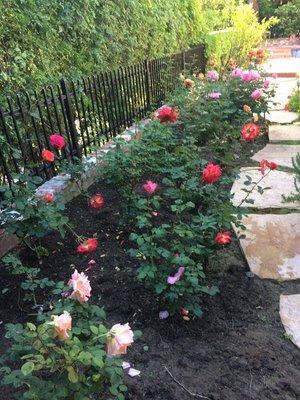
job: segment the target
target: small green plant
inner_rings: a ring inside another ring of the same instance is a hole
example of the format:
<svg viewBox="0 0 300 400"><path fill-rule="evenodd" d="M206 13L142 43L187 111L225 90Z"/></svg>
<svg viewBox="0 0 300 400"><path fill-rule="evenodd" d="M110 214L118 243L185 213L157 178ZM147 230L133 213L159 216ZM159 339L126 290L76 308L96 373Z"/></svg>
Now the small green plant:
<svg viewBox="0 0 300 400"><path fill-rule="evenodd" d="M300 81L298 81L297 87L292 94L290 99L289 100L288 105L290 106L288 107L291 111L298 112L296 113L300 114Z"/></svg>
<svg viewBox="0 0 300 400"><path fill-rule="evenodd" d="M300 200L300 153L298 153L294 159L293 157L292 163L293 161L294 172L295 178L294 179L295 193L292 193L284 196L284 200L287 202L299 202Z"/></svg>
<svg viewBox="0 0 300 400"><path fill-rule="evenodd" d="M36 243L36 239L40 239L53 230L57 231L63 236L65 235L68 218L63 214L65 207L59 196L55 197L51 192L41 196L36 195L37 188L42 182L42 178L25 173L14 176L14 183L11 188L4 186L0 187L1 196L0 207L0 224L9 234L13 234L32 249L38 252L45 252Z"/></svg>
<svg viewBox="0 0 300 400"><path fill-rule="evenodd" d="M1 259L8 270L12 275L19 275L24 277L21 286L24 292L23 300L33 303L33 308L45 307L37 298L37 290L43 294L47 289L51 289L53 294L60 294L66 288L64 282L55 282L47 277L41 278L39 273L41 272L40 268L31 268L24 265L16 254L10 253Z"/></svg>

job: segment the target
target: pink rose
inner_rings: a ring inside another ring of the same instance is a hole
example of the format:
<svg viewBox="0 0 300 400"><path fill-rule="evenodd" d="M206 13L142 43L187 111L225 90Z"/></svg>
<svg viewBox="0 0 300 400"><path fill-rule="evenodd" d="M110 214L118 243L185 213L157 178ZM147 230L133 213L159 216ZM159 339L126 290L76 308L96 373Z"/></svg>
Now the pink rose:
<svg viewBox="0 0 300 400"><path fill-rule="evenodd" d="M262 97L263 93L261 89L257 89L255 90L251 93L251 97L253 100L257 100Z"/></svg>
<svg viewBox="0 0 300 400"><path fill-rule="evenodd" d="M266 89L268 89L270 85L271 81L271 79L270 78L266 78L263 83L263 87Z"/></svg>
<svg viewBox="0 0 300 400"><path fill-rule="evenodd" d="M209 71L207 73L207 79L211 80L212 81L218 81L219 79L219 75L217 71L213 70Z"/></svg>
<svg viewBox="0 0 300 400"><path fill-rule="evenodd" d="M240 78L242 79L243 74L243 70L240 68L236 68L231 72L231 76L235 78Z"/></svg>
<svg viewBox="0 0 300 400"><path fill-rule="evenodd" d="M244 70L241 79L244 81L251 81L258 80L260 77L260 73L254 70Z"/></svg>
<svg viewBox="0 0 300 400"><path fill-rule="evenodd" d="M185 268L183 267L179 267L179 268L175 275L173 276L169 276L167 279L167 283L171 284L169 285L173 285L178 281L179 281L185 270Z"/></svg>
<svg viewBox="0 0 300 400"><path fill-rule="evenodd" d="M51 146L55 147L56 149L61 150L65 145L65 141L64 137L59 134L52 134L50 137L50 142Z"/></svg>
<svg viewBox="0 0 300 400"><path fill-rule="evenodd" d="M127 353L127 347L133 343L133 333L128 323L124 325L118 324L114 325L109 332L106 345L106 351L108 356L114 356Z"/></svg>
<svg viewBox="0 0 300 400"><path fill-rule="evenodd" d="M54 328L54 337L58 337L58 339L63 340L67 340L69 337L68 331L70 331L71 330L72 318L68 312L64 310L64 313L59 316L54 315L52 316Z"/></svg>
<svg viewBox="0 0 300 400"><path fill-rule="evenodd" d="M153 194L156 190L158 186L158 184L154 182L150 181L147 181L143 186L144 190L149 194Z"/></svg>
<svg viewBox="0 0 300 400"><path fill-rule="evenodd" d="M207 95L209 99L217 100L218 99L223 95L219 92L213 92L211 93L210 93Z"/></svg>
<svg viewBox="0 0 300 400"><path fill-rule="evenodd" d="M69 286L72 286L73 290L73 291L69 297L77 300L81 303L87 302L89 299L91 295L91 287L88 278L83 272L79 274L77 270L75 270L71 277L71 278L68 283Z"/></svg>

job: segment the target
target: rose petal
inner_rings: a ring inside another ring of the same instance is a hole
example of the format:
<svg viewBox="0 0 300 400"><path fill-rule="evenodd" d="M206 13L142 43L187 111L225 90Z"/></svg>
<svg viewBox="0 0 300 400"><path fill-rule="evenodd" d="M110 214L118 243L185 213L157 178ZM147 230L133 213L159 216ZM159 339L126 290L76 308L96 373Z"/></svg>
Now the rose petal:
<svg viewBox="0 0 300 400"><path fill-rule="evenodd" d="M177 276L171 277L173 276L169 276L167 279L167 283L171 284L172 285L176 283L179 279Z"/></svg>
<svg viewBox="0 0 300 400"><path fill-rule="evenodd" d="M166 310L162 311L160 311L159 314L159 319L167 319L169 316L169 312Z"/></svg>
<svg viewBox="0 0 300 400"><path fill-rule="evenodd" d="M169 276L167 279L167 283L171 284L171 285L175 284L179 279L180 281L180 279L183 274L185 270L185 268L183 267L179 267L179 268L175 275L173 276Z"/></svg>
<svg viewBox="0 0 300 400"><path fill-rule="evenodd" d="M140 375L140 371L133 368L130 368L128 372L128 375L132 377L134 377Z"/></svg>
<svg viewBox="0 0 300 400"><path fill-rule="evenodd" d="M131 364L127 362L123 361L122 363L122 367L124 370L130 368L131 366Z"/></svg>

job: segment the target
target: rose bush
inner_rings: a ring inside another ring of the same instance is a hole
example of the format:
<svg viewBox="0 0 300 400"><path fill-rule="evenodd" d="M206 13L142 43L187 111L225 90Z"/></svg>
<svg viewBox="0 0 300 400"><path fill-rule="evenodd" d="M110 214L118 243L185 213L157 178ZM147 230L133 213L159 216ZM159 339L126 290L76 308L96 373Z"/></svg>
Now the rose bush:
<svg viewBox="0 0 300 400"><path fill-rule="evenodd" d="M12 344L1 358L2 385L14 386L14 398L47 400L51 398L58 399L90 399L108 392L114 399L125 400L124 393L127 389L123 382L122 362L117 356L127 353L127 347L132 344L134 335L129 325L116 324L109 330L104 326L105 314L102 308L88 303L91 291L89 279L85 274L75 271L70 280L71 291L53 303L53 310L46 312L40 310L36 324L29 322L25 325L17 324L6 324L6 338L10 340ZM14 370L16 362L20 364L18 368Z"/></svg>
<svg viewBox="0 0 300 400"><path fill-rule="evenodd" d="M185 87L179 86L170 99L170 103L179 110L180 114L181 127L185 133L193 136L196 140L198 145L204 145L209 142L211 150L215 152L216 158L223 162L228 162L231 152L232 143L235 142L237 148L239 145L237 140L240 135L241 127L247 123L253 123L253 114L257 120L257 125L264 125L264 120L263 115L267 112L272 96L274 95L275 79L266 77L256 69L254 64L250 64L248 69L244 69L237 67L233 68L224 73L216 79L215 71L211 70L204 76L199 79L195 79L195 87L191 90L187 90Z"/></svg>
<svg viewBox="0 0 300 400"><path fill-rule="evenodd" d="M230 194L228 188L233 182L235 174L222 174L221 166L205 159L205 149L201 149L196 143L194 137L186 132L182 133L181 119L178 124L162 124L154 119L143 130L142 137L126 146L126 152L119 148L106 157L104 176L119 193L126 217L123 221L131 232L130 238L133 244L129 251L132 257L138 262L137 277L161 299L161 305L165 304L172 312L178 312L182 307L194 315L201 315L200 299L202 295L215 295L218 291L217 286L205 284L205 275L208 259L214 255L219 244L214 239L219 232L231 229L231 222L236 221L233 215L234 209L230 202Z"/></svg>
<svg viewBox="0 0 300 400"><path fill-rule="evenodd" d="M201 315L201 294L214 295L219 291L214 284L208 285L205 281L208 260L215 255L218 247L230 244L233 239L230 231L232 223L239 224L241 214L231 205L229 189L237 173L231 169L220 149L228 156L232 153L231 146L247 141L254 141L263 129L264 121L261 116L255 124L252 112L260 116L268 110L268 102L273 93L273 88L263 84L267 81L251 64L247 70L237 68L220 77L215 70L208 71L207 77L193 78L194 85L189 83L192 79L181 77L182 83L166 105L159 108L154 114L154 118L142 130L141 138L126 145L126 151L119 147L105 158L104 177L119 193L124 210L122 221L131 232L130 238L133 244L129 251L132 257L138 262L137 277L160 298L161 302L169 311L178 312L183 309L191 315ZM252 192L252 188L246 195L245 204L253 200L248 198Z"/></svg>

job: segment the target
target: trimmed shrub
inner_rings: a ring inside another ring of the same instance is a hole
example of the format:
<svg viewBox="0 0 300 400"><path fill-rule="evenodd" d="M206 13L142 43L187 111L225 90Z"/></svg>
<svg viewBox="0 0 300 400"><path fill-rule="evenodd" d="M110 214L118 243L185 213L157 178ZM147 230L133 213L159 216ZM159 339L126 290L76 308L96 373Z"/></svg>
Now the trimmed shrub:
<svg viewBox="0 0 300 400"><path fill-rule="evenodd" d="M54 83L63 75L67 78L75 78L105 69L112 69L119 65L132 63L147 58L155 58L180 51L200 42L204 23L198 0L167 0L163 2L159 0L76 0L72 1L52 0L50 4L42 0L21 2L17 0L3 0L0 5L0 62L1 66L0 77L0 89L3 95L24 88L37 88L45 84Z"/></svg>
<svg viewBox="0 0 300 400"><path fill-rule="evenodd" d="M292 0L287 3L277 8L275 12L275 16L279 17L280 22L274 31L275 36L289 36L294 34L299 36L300 32L300 15L299 11L300 7L300 0Z"/></svg>
<svg viewBox="0 0 300 400"><path fill-rule="evenodd" d="M230 59L234 57L237 64L241 66L247 66L247 55L250 50L260 45L270 27L277 22L276 18L271 18L260 23L254 10L248 5L242 5L235 8L231 15L231 25L229 28L219 32L214 32L208 35L206 39L208 58L213 58L215 63L214 67L217 66L219 70L224 70L228 65Z"/></svg>

